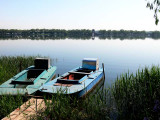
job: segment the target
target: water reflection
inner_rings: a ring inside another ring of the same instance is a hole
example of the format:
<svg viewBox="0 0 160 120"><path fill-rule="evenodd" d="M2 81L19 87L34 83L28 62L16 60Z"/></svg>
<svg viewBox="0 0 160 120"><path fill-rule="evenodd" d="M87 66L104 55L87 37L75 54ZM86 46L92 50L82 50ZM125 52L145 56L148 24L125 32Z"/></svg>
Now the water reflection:
<svg viewBox="0 0 160 120"><path fill-rule="evenodd" d="M3 56L3 55L8 56L16 56L23 55L30 56L37 55L50 57L52 60L52 64L57 66L58 67L57 72L58 74L62 74L82 64L82 59L86 57L94 57L99 58L101 66L102 62L105 64L106 80L107 84L111 84L116 78L116 77L122 73L127 72L130 70L130 72L134 72L139 68L141 68L145 66L151 66L152 64L156 65L159 64L160 60L159 52L160 50L160 41L158 40L147 39L145 40L126 40L122 41L118 39L114 40L100 40L97 38L93 39L95 40L89 39L91 40L76 40L72 39L60 40L22 40L24 39L18 40L1 40L0 43L0 55Z"/></svg>

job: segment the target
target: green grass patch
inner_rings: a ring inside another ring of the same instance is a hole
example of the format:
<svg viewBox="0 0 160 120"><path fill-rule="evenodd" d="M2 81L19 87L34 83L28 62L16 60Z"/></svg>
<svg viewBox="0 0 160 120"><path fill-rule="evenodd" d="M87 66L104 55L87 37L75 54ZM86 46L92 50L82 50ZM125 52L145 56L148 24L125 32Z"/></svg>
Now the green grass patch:
<svg viewBox="0 0 160 120"><path fill-rule="evenodd" d="M62 119L69 120L99 120L97 119L104 120L109 120L110 118L110 112L113 110L110 108L105 106L109 106L107 101L108 97L104 96L103 92L99 91L97 91L96 94L92 95L89 96L84 99L79 99L68 96L65 95L60 92L56 94L51 97L50 101L46 101L49 100L45 98L44 100L45 100L46 109L41 111L38 111L36 115L31 117L30 119L35 119L42 120L46 119L53 120L64 120Z"/></svg>
<svg viewBox="0 0 160 120"><path fill-rule="evenodd" d="M150 69L146 67L145 69L139 70L138 71L135 75L127 73L123 75L121 75L119 79L118 77L112 88L112 91L116 105L119 115L118 119L128 119L132 120L139 119L143 120L144 119L159 119L160 117L160 72L160 68L157 66L152 66Z"/></svg>
<svg viewBox="0 0 160 120"><path fill-rule="evenodd" d="M123 74L116 80L112 87L111 87L106 90L102 90L98 91L94 94L92 94L81 100L74 98L69 97L71 96L65 96L59 93L50 98L50 102L45 98L46 109L41 111L37 112L36 116L31 116L30 120L31 119L65 119L71 120L76 119L80 120L87 119L85 120L93 119L95 120L100 119L112 119L129 120L142 119L140 120L146 119L154 120L160 118L160 66L153 66L150 68L145 68L141 70L138 70L136 74L128 74L130 73ZM31 65L33 65L35 57L8 57L2 56L0 59L0 84L1 84L15 75L24 69ZM0 119L7 115L15 109L19 107L23 102L23 98L20 96L12 97L14 96L0 96Z"/></svg>
<svg viewBox="0 0 160 120"><path fill-rule="evenodd" d="M28 67L34 64L34 61L35 57L27 57L23 56L13 57L9 57L3 56L1 57L0 58L0 84L1 84L17 74L18 72L19 74L20 70L26 69Z"/></svg>
<svg viewBox="0 0 160 120"><path fill-rule="evenodd" d="M10 113L21 105L23 104L23 97L19 95L15 96L10 96L12 95L7 96L3 95L4 96L0 96L0 109L1 107L0 112L0 119L4 118L6 116L10 114L8 113Z"/></svg>
<svg viewBox="0 0 160 120"><path fill-rule="evenodd" d="M20 70L26 69L28 67L34 64L34 61L35 57L24 57L26 56L19 57L21 56L15 57L9 57L3 56L1 57L0 58L0 84L1 84L17 74L18 72L19 74ZM19 107L23 102L23 100L22 96L18 95L19 96L14 96L8 95L10 96L0 96L0 119L4 117L14 110L15 109Z"/></svg>

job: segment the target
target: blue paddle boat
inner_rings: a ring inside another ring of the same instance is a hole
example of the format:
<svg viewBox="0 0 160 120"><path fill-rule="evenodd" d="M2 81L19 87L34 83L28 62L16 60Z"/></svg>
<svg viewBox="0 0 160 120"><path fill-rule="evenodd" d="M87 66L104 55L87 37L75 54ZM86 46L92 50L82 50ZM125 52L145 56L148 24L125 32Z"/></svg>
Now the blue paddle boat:
<svg viewBox="0 0 160 120"><path fill-rule="evenodd" d="M54 66L50 66L50 60L45 58L36 58L34 62L36 64L33 66L31 66L24 70L19 73L7 81L0 85L0 95L16 95L20 94L21 95L32 94L38 90L42 85L52 80L55 75L56 67Z"/></svg>
<svg viewBox="0 0 160 120"><path fill-rule="evenodd" d="M85 96L98 85L103 78L104 74L104 70L103 68L99 68L99 62L97 58L84 58L82 62L82 66L74 69L49 82L46 83L40 87L38 92L41 94L55 94L59 92L63 94L71 95L79 97L83 97Z"/></svg>

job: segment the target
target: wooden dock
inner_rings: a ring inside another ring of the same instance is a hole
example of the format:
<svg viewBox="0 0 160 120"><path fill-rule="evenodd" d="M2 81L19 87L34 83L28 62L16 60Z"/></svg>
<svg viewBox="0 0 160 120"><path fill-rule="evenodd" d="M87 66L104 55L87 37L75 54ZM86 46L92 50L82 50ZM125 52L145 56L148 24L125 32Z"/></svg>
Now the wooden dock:
<svg viewBox="0 0 160 120"><path fill-rule="evenodd" d="M18 108L16 109L7 116L1 120L25 120L29 119L37 114L37 111L41 111L45 110L45 104L44 99L40 99L32 98L30 99Z"/></svg>

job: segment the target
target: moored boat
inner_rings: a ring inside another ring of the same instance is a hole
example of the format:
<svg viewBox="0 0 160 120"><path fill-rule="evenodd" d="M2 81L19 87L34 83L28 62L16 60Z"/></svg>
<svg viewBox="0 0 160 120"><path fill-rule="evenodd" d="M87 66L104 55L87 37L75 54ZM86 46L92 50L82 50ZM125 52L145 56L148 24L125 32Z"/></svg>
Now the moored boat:
<svg viewBox="0 0 160 120"><path fill-rule="evenodd" d="M78 97L83 97L87 95L90 91L96 87L96 85L98 85L103 78L104 73L104 69L103 68L99 68L99 62L97 58L84 58L82 62L82 66L74 69L66 73L43 85L39 88L38 94L55 94L59 92L60 92L63 94L72 95Z"/></svg>
<svg viewBox="0 0 160 120"><path fill-rule="evenodd" d="M38 90L42 85L52 80L55 75L56 67L54 66L50 66L50 60L46 58L36 58L34 62L34 65L29 67L26 69L22 71L7 81L0 85L0 95L16 95L20 94L21 95L32 94Z"/></svg>

